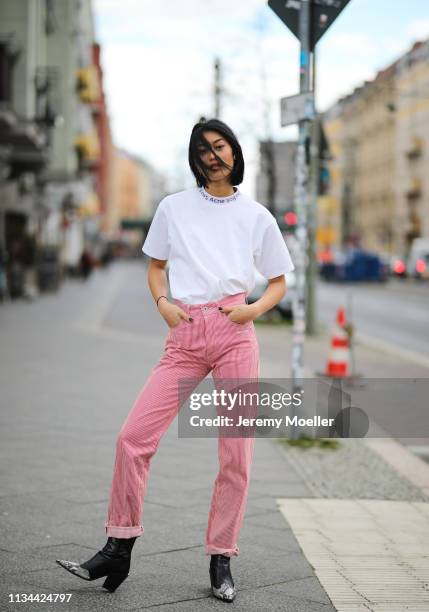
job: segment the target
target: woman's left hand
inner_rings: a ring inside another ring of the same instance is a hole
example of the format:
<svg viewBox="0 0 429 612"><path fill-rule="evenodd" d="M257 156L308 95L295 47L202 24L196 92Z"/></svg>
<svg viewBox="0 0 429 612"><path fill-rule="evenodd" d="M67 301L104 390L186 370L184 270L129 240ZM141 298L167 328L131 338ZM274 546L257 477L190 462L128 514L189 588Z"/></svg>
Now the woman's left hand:
<svg viewBox="0 0 429 612"><path fill-rule="evenodd" d="M220 307L220 312L225 313L231 321L236 323L243 324L256 318L256 314L252 305L250 304L241 304L243 305L225 306Z"/></svg>

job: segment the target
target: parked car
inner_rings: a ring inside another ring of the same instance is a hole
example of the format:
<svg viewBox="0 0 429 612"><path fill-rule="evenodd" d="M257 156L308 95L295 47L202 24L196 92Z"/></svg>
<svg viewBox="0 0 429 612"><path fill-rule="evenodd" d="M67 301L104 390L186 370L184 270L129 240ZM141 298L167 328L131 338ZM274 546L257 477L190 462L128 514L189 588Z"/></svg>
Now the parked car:
<svg viewBox="0 0 429 612"><path fill-rule="evenodd" d="M406 263L406 259L400 256L392 255L389 262L390 266L390 274L395 277L402 278L406 278L407 274Z"/></svg>
<svg viewBox="0 0 429 612"><path fill-rule="evenodd" d="M350 248L343 252L338 252L333 262L326 264L322 264L319 269L322 277L326 280L330 280L338 282L353 282L368 281L383 282L387 280L388 276L388 266L378 254L357 248Z"/></svg>
<svg viewBox="0 0 429 612"><path fill-rule="evenodd" d="M402 255L388 253L386 252L380 252L379 255L386 267L389 276L403 279L407 277L406 264L406 258L401 256Z"/></svg>
<svg viewBox="0 0 429 612"><path fill-rule="evenodd" d="M337 277L338 270L340 266L343 266L346 260L346 255L345 251L338 248L332 248L329 252L329 256L325 256L321 258L318 258L318 265L319 273L322 278L327 281L334 281L338 280Z"/></svg>
<svg viewBox="0 0 429 612"><path fill-rule="evenodd" d="M285 275L286 279L287 290L281 301L276 305L267 313L270 318L275 318L277 314L277 318L288 319L292 319L292 306L295 289L295 274L293 270ZM268 284L268 280L255 269L255 286L248 296L248 303L250 304L256 302L263 294Z"/></svg>
<svg viewBox="0 0 429 612"><path fill-rule="evenodd" d="M429 239L423 238L415 238L411 246L407 263L407 272L410 277L421 279L429 279Z"/></svg>

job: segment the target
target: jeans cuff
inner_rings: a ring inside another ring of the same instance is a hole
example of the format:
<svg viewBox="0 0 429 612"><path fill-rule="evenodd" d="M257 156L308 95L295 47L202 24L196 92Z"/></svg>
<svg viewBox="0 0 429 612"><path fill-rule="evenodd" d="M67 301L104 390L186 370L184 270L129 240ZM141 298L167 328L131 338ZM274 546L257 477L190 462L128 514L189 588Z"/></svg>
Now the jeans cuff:
<svg viewBox="0 0 429 612"><path fill-rule="evenodd" d="M106 534L110 537L120 538L125 539L133 537L137 537L141 536L144 532L144 528L141 526L124 526L126 527L120 526L109 526L106 522L105 526Z"/></svg>
<svg viewBox="0 0 429 612"><path fill-rule="evenodd" d="M239 548L237 545L236 547L232 549L222 548L218 548L211 546L206 546L206 555L221 554L228 557L237 556L239 555Z"/></svg>

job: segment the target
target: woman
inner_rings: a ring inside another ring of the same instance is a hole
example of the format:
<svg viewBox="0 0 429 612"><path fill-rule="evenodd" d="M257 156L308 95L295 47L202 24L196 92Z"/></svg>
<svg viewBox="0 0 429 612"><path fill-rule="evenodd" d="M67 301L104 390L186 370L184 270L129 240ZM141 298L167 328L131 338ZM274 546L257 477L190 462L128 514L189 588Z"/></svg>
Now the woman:
<svg viewBox="0 0 429 612"><path fill-rule="evenodd" d="M243 181L244 162L240 144L231 129L218 119L206 121L202 120L193 127L189 145L189 163L198 186L165 197L158 206L142 249L149 256L148 283L158 309L169 328L162 357L152 371L117 437L115 465L105 528L108 539L103 549L83 564L57 560L59 564L79 577L89 580L107 576L103 586L113 592L128 575L132 548L136 539L144 530L140 523L150 463L163 435L185 401L178 398L178 381L185 376L192 381L193 388L211 372L215 382L222 378L259 379L259 347L253 320L280 302L286 291L285 274L295 268L274 217L263 205L251 199L236 187ZM219 437L219 472L214 484L205 543L205 554L211 556L209 571L213 595L225 601L232 601L236 594L230 568L230 558L239 554L237 541L244 514L249 484L254 442L254 437ZM269 280L264 296L250 306L245 298L254 285L254 265ZM172 301L167 297L167 281L165 268L169 261L169 283Z"/></svg>

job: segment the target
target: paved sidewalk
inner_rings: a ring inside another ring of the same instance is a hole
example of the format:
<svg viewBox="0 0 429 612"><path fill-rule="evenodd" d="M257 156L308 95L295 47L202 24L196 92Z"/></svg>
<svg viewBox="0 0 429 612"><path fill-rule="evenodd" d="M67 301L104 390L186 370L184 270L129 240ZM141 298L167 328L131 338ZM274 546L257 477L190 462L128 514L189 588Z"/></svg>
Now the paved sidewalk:
<svg viewBox="0 0 429 612"><path fill-rule="evenodd" d="M213 482L217 472L217 439L177 439L177 421L167 431L153 460L143 516L145 535L135 543L131 576L113 595L102 590L100 581L87 583L70 576L55 564L55 557L84 561L105 543L104 523L114 458L114 442L119 428L150 371L162 353L166 326L155 310L146 286L146 269L138 262L120 262L105 270L97 271L86 284L69 280L58 294L44 295L33 304L17 302L0 308L1 399L2 463L0 514L2 525L0 610L32 609L43 604L8 603L10 593L72 593L70 602L42 605L69 610L208 610L227 605L211 597L204 538ZM230 562L239 593L232 606L241 610L281 610L293 612L330 612L341 608L335 605L335 595L301 536L304 525L292 517L306 503L319 516L331 490L309 476L308 466L317 458L316 448L299 455L297 449L285 449L274 440L257 438L252 479L245 520L239 541L240 555ZM344 499L377 498L380 494L391 503L409 503L425 509L429 499L420 486L401 474L375 450L366 446L366 470L358 467L365 441L348 441L335 455L353 466L354 491L341 493ZM288 334L258 326L262 363L262 376L284 377L290 344ZM326 337L308 341L306 357L310 368L321 369L326 351ZM331 482L336 480L334 454L323 454L319 461L330 462ZM427 583L427 557L420 562L418 584ZM414 364L402 363L403 375L423 376ZM380 369L381 357L372 350L369 363ZM385 358L384 372L399 365ZM380 610L368 600L362 610ZM399 607L389 608L389 612L408 609L398 599ZM373 490L368 482L368 468L373 476ZM370 550L361 562L372 560ZM369 359L363 346L359 355ZM317 534L323 538L325 526ZM357 503L354 513L363 507Z"/></svg>

